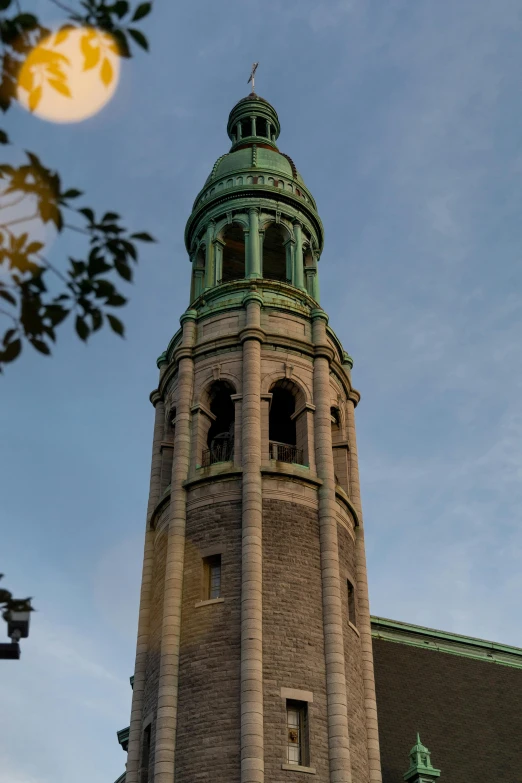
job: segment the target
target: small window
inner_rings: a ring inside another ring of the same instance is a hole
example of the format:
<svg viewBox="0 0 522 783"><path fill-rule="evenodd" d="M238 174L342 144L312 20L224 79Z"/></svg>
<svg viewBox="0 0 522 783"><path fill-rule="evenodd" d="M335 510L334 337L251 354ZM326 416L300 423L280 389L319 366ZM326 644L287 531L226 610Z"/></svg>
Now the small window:
<svg viewBox="0 0 522 783"><path fill-rule="evenodd" d="M146 726L143 732L142 743L142 753L140 775L140 783L148 783L149 779L150 747L151 749L151 724Z"/></svg>
<svg viewBox="0 0 522 783"><path fill-rule="evenodd" d="M204 600L211 600L221 597L221 555L219 554L204 559Z"/></svg>
<svg viewBox="0 0 522 783"><path fill-rule="evenodd" d="M348 618L351 623L355 626L357 625L356 608L355 592L354 585L347 579L348 605Z"/></svg>
<svg viewBox="0 0 522 783"><path fill-rule="evenodd" d="M291 765L305 766L309 766L308 725L308 704L305 702L287 700L286 704L287 720L287 763Z"/></svg>

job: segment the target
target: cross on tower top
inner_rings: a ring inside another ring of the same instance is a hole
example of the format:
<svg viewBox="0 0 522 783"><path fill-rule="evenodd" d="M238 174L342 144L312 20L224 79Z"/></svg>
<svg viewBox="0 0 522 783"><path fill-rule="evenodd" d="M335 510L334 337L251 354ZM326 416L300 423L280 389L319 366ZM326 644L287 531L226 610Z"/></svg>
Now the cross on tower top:
<svg viewBox="0 0 522 783"><path fill-rule="evenodd" d="M252 83L252 93L256 92L255 91L255 74L259 64L258 62L254 62L252 68L251 73L247 83Z"/></svg>

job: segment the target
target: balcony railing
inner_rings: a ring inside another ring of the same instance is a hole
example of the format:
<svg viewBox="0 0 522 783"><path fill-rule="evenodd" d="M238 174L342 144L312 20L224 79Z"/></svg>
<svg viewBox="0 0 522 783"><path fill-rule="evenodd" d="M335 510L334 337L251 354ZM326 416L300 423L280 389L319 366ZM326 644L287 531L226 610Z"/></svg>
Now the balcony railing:
<svg viewBox="0 0 522 783"><path fill-rule="evenodd" d="M208 449L203 451L201 467L208 467L216 463L229 461L233 459L234 445L233 440L217 440L212 442L211 447Z"/></svg>
<svg viewBox="0 0 522 783"><path fill-rule="evenodd" d="M297 446L274 441L269 441L270 454L270 458L276 460L288 463L304 464L303 457L303 449L297 447Z"/></svg>

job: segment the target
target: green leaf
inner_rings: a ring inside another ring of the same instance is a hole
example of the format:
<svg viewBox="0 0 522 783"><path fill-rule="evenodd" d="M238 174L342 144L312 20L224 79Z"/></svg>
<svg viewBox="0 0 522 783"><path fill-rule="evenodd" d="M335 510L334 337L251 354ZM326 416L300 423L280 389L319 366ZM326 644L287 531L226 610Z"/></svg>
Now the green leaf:
<svg viewBox="0 0 522 783"><path fill-rule="evenodd" d="M111 314L107 314L107 318L113 331L117 334L123 337L124 335L124 326L122 322L118 318Z"/></svg>
<svg viewBox="0 0 522 783"><path fill-rule="evenodd" d="M14 296L10 293L4 289L0 289L0 296L11 304L16 306L16 300Z"/></svg>
<svg viewBox="0 0 522 783"><path fill-rule="evenodd" d="M20 339L15 339L7 345L3 351L0 351L0 360L6 363L12 361L17 358L21 351L22 344Z"/></svg>
<svg viewBox="0 0 522 783"><path fill-rule="evenodd" d="M78 335L83 341L86 341L89 335L90 330L83 317L77 315L75 324L75 328Z"/></svg>
<svg viewBox="0 0 522 783"><path fill-rule="evenodd" d="M31 343L36 350L43 354L49 355L51 352L49 346L43 341L36 338L29 338Z"/></svg>
<svg viewBox="0 0 522 783"><path fill-rule="evenodd" d="M142 241L150 242L154 242L158 241L151 236L151 235L146 232L138 232L140 233L135 233L130 235L132 239L136 239Z"/></svg>
<svg viewBox="0 0 522 783"><path fill-rule="evenodd" d="M54 327L58 325L69 315L69 310L66 309L59 305L54 304L46 306L46 317L48 317Z"/></svg>
<svg viewBox="0 0 522 783"><path fill-rule="evenodd" d="M129 28L128 31L137 44L145 50L148 51L149 47L147 38L138 30L134 28Z"/></svg>
<svg viewBox="0 0 522 783"><path fill-rule="evenodd" d="M117 307L125 305L127 303L127 299L121 295L115 294L107 298L106 303L108 306Z"/></svg>
<svg viewBox="0 0 522 783"><path fill-rule="evenodd" d="M116 259L114 264L116 270L121 277L130 283L132 280L132 269L128 266L126 262L122 261L123 260Z"/></svg>
<svg viewBox="0 0 522 783"><path fill-rule="evenodd" d="M95 309L91 311L92 325L92 331L94 332L98 330L102 326L103 322L103 313L99 309Z"/></svg>
<svg viewBox="0 0 522 783"><path fill-rule="evenodd" d="M13 0L0 0L0 11L3 11L8 9L12 1Z"/></svg>
<svg viewBox="0 0 522 783"><path fill-rule="evenodd" d="M38 20L34 15L26 13L22 13L13 19L14 24L25 29L29 29L38 26Z"/></svg>
<svg viewBox="0 0 522 783"><path fill-rule="evenodd" d="M71 199L76 198L83 195L83 192L76 189L70 189L66 191L66 192L62 194L61 198L64 199Z"/></svg>
<svg viewBox="0 0 522 783"><path fill-rule="evenodd" d="M88 219L91 224L95 222L95 214L92 209L88 208L82 208L77 211L82 214Z"/></svg>
<svg viewBox="0 0 522 783"><path fill-rule="evenodd" d="M120 215L118 213L110 212L106 212L103 217L102 222L111 222L119 219Z"/></svg>
<svg viewBox="0 0 522 783"><path fill-rule="evenodd" d="M129 9L129 3L125 0L118 0L112 5L111 9L120 19L128 13Z"/></svg>
<svg viewBox="0 0 522 783"><path fill-rule="evenodd" d="M133 16L131 21L137 21L142 18L149 14L152 8L152 2L146 2L139 5L136 10Z"/></svg>
<svg viewBox="0 0 522 783"><path fill-rule="evenodd" d="M131 57L131 54L126 36L121 30L114 30L112 33L117 48L117 52L120 57L129 58Z"/></svg>
<svg viewBox="0 0 522 783"><path fill-rule="evenodd" d="M0 144L9 144L10 142L8 137L5 131L1 130L0 131Z"/></svg>

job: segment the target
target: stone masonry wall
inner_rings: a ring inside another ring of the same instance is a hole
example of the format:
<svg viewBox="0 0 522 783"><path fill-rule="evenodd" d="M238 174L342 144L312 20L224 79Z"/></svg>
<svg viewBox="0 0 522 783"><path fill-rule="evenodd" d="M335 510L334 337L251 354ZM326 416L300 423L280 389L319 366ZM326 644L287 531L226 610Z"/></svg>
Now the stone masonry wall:
<svg viewBox="0 0 522 783"><path fill-rule="evenodd" d="M151 610L149 625L149 648L146 673L143 715L144 720L156 712L159 675L161 640L162 630L164 583L167 548L167 534L163 522L168 514L168 506L159 517L154 549L154 561L152 583ZM149 772L152 780L154 764L155 721L153 719L151 729L151 742Z"/></svg>
<svg viewBox="0 0 522 783"><path fill-rule="evenodd" d="M375 638L373 644L383 778L383 783L398 783L408 768L409 752L419 731L422 742L430 749L433 766L441 770L440 780L450 783L489 783L493 781L515 783L521 778L522 758L522 711L520 707L522 692L522 670L436 651L413 647Z"/></svg>
<svg viewBox="0 0 522 783"><path fill-rule="evenodd" d="M286 762L285 702L281 697L281 687L313 691L313 703L309 705L310 765L316 769L314 783L328 783L329 779L324 645L318 519L316 510L298 504L274 499L263 502L263 651L265 750L265 780L271 783L297 783L302 781L303 773L284 770L280 766Z"/></svg>
<svg viewBox="0 0 522 783"><path fill-rule="evenodd" d="M338 524L338 534L341 584L341 591L343 614L343 634L346 665L345 669L347 688L349 730L350 740L350 754L352 767L353 783L362 783L369 779L366 726L360 637L349 622L347 578L355 585L355 544L349 532L342 526Z"/></svg>
<svg viewBox="0 0 522 783"><path fill-rule="evenodd" d="M209 502L209 506L188 509L187 519L181 628L180 673L175 778L175 783L239 783L240 777L240 599L241 577L241 501ZM222 552L222 590L223 602L196 607L196 603L202 599L202 556L210 549L213 553Z"/></svg>

